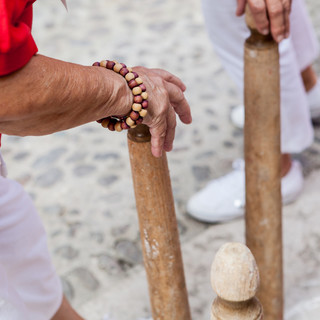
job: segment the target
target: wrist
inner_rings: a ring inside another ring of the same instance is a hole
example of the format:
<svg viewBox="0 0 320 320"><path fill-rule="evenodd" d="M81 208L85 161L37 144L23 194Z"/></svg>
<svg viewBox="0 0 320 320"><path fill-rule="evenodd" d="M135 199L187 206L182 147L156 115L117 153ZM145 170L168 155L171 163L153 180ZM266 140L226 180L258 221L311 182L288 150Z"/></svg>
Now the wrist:
<svg viewBox="0 0 320 320"><path fill-rule="evenodd" d="M110 70L108 70L101 68L94 68L99 70L103 77L106 82L110 83L110 95L107 95L106 97L104 110L103 110L99 119L115 115L119 116L123 116L129 113L133 102L133 97L130 88L129 88L125 79L114 72Z"/></svg>
<svg viewBox="0 0 320 320"><path fill-rule="evenodd" d="M110 101L111 104L115 109L111 116L104 117L97 120L104 127L112 131L116 130L120 132L124 129L134 128L135 127L142 122L147 113L148 103L148 95L146 91L146 87L138 74L124 64L109 60L103 60L100 62L95 62L92 66L104 68L115 73L111 75L117 74L122 76L123 80L119 89L118 86L119 82L113 82L114 90L112 91L117 99ZM124 93L122 84L126 82L126 92L130 91L131 93L130 103L131 107L129 112L122 113L123 108L121 105L121 98L124 98L125 107L127 107L128 95Z"/></svg>

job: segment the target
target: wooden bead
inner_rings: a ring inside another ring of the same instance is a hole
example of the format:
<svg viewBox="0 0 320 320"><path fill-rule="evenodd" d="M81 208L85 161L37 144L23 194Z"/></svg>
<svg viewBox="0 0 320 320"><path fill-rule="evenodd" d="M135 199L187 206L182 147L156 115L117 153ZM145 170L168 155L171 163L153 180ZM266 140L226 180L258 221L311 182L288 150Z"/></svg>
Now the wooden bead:
<svg viewBox="0 0 320 320"><path fill-rule="evenodd" d="M139 77L138 77L135 79L136 81L139 85L143 83L142 79Z"/></svg>
<svg viewBox="0 0 320 320"><path fill-rule="evenodd" d="M130 115L129 115L132 120L136 121L139 117L139 112L133 111L131 111Z"/></svg>
<svg viewBox="0 0 320 320"><path fill-rule="evenodd" d="M108 125L108 129L111 131L115 131L115 124L114 123L110 121Z"/></svg>
<svg viewBox="0 0 320 320"><path fill-rule="evenodd" d="M136 124L141 124L143 122L143 118L141 117L140 117L136 120Z"/></svg>
<svg viewBox="0 0 320 320"><path fill-rule="evenodd" d="M129 70L125 67L123 67L120 71L119 73L124 77L125 75L129 73Z"/></svg>
<svg viewBox="0 0 320 320"><path fill-rule="evenodd" d="M133 95L138 95L142 93L142 89L139 87L134 87L132 90Z"/></svg>
<svg viewBox="0 0 320 320"><path fill-rule="evenodd" d="M143 123L143 117L145 117L147 113L148 101L146 100L148 96L146 92L146 87L143 83L143 81L136 72L129 68L123 63L119 63L114 60L103 60L100 62L95 62L92 66L101 66L118 73L124 77L128 83L129 88L132 90L133 98L134 103L133 103L131 108L132 110L128 116L120 117L111 117L103 118L96 121L106 128L112 131L117 131L119 132L125 129L134 128L138 124Z"/></svg>
<svg viewBox="0 0 320 320"><path fill-rule="evenodd" d="M102 60L100 63L101 68L102 67L106 67L107 63L107 61L106 60Z"/></svg>
<svg viewBox="0 0 320 320"><path fill-rule="evenodd" d="M142 109L139 113L142 118L146 116L147 112L147 110L146 109Z"/></svg>
<svg viewBox="0 0 320 320"><path fill-rule="evenodd" d="M140 103L138 104L142 103L143 99L141 96L142 95L137 95L135 96L134 97L134 103Z"/></svg>
<svg viewBox="0 0 320 320"><path fill-rule="evenodd" d="M142 105L143 110L144 109L147 109L148 107L148 101L146 100L144 100L141 105Z"/></svg>
<svg viewBox="0 0 320 320"><path fill-rule="evenodd" d="M132 106L132 110L137 111L137 112L141 111L142 107L142 105L138 103L134 103Z"/></svg>
<svg viewBox="0 0 320 320"><path fill-rule="evenodd" d="M129 127L125 121L124 121L120 123L122 124L121 125L122 129L129 129L130 127L130 125Z"/></svg>
<svg viewBox="0 0 320 320"><path fill-rule="evenodd" d="M138 84L135 79L130 80L128 83L128 87L129 85L130 89L132 89L137 86L138 86Z"/></svg>
<svg viewBox="0 0 320 320"><path fill-rule="evenodd" d="M132 127L135 123L129 116L126 120L126 124L130 127Z"/></svg>
<svg viewBox="0 0 320 320"><path fill-rule="evenodd" d="M133 79L135 79L135 77L133 73L132 72L128 72L130 73L126 74L125 78L127 81L128 82Z"/></svg>
<svg viewBox="0 0 320 320"><path fill-rule="evenodd" d="M113 68L115 64L115 62L108 60L107 63L106 68L112 70L113 70Z"/></svg>
<svg viewBox="0 0 320 320"><path fill-rule="evenodd" d="M110 121L110 119L108 118L106 118L102 120L101 125L105 128L107 128Z"/></svg>
<svg viewBox="0 0 320 320"><path fill-rule="evenodd" d="M123 130L121 126L121 123L119 122L118 121L115 125L115 130L119 132L121 132Z"/></svg>
<svg viewBox="0 0 320 320"><path fill-rule="evenodd" d="M122 68L123 68L122 64L118 63L116 63L113 68L114 71L118 73L119 73Z"/></svg>

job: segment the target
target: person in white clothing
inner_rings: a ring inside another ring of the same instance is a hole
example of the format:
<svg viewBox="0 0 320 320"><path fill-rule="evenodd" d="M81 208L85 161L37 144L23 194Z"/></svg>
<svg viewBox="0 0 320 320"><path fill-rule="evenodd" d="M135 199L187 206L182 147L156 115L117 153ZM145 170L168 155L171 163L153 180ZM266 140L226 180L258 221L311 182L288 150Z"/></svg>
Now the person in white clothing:
<svg viewBox="0 0 320 320"><path fill-rule="evenodd" d="M281 185L283 204L287 204L295 200L302 190L303 184L302 168L299 162L291 159L291 154L301 152L313 142L313 129L309 113L314 117L320 116L320 86L312 66L319 53L319 46L305 6L304 0L293 0L290 17L290 37L286 34L277 37L273 34L274 39L279 42L281 91L281 140L282 162L282 181ZM220 58L223 65L238 86L241 94L243 90L243 64L244 42L250 33L246 25L243 10L245 1L239 1L236 12L236 0L202 0L203 10L207 29L215 51ZM212 181L204 188L191 197L187 205L187 211L193 217L204 222L219 222L229 220L243 215L245 203L245 185L244 164L243 160L238 160L233 163L234 170L225 176ZM239 127L243 126L244 109L241 105L230 115ZM256 1L250 0L249 5L253 6ZM260 32L264 31L265 27L260 27Z"/></svg>

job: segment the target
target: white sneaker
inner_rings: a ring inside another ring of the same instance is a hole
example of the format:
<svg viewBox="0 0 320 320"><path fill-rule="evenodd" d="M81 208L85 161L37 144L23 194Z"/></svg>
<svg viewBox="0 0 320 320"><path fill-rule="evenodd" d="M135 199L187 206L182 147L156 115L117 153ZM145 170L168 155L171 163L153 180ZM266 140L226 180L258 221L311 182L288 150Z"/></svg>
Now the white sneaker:
<svg viewBox="0 0 320 320"><path fill-rule="evenodd" d="M240 159L233 162L233 171L226 175L212 181L204 188L191 197L187 204L187 212L194 218L201 221L210 223L227 221L244 215L245 201L245 168L244 161ZM301 193L303 185L302 165L297 161L293 159L292 165L286 176L281 179L282 203L285 205L295 201L299 194Z"/></svg>
<svg viewBox="0 0 320 320"><path fill-rule="evenodd" d="M320 82L318 81L314 87L309 91L307 93L307 99L310 111L310 114L312 119L319 118L320 116ZM244 127L244 105L238 105L232 109L230 115L230 119L233 125L239 129L243 129Z"/></svg>

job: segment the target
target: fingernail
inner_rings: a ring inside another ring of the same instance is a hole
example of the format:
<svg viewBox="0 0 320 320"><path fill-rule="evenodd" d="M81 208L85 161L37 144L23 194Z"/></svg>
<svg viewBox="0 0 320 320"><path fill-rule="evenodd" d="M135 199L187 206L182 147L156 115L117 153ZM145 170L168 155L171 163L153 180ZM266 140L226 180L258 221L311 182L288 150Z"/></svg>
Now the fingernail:
<svg viewBox="0 0 320 320"><path fill-rule="evenodd" d="M278 36L276 40L277 40L278 44L279 43L285 38L283 37L285 36L281 35L279 36Z"/></svg>
<svg viewBox="0 0 320 320"><path fill-rule="evenodd" d="M269 33L269 29L263 29L262 32L263 35L268 35Z"/></svg>

